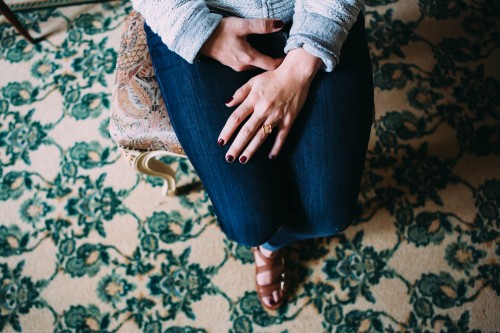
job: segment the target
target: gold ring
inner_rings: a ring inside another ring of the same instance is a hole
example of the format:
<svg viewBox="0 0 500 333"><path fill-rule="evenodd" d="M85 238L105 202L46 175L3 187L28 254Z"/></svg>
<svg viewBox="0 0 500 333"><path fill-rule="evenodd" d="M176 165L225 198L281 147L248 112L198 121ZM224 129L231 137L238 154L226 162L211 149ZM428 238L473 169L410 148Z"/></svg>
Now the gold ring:
<svg viewBox="0 0 500 333"><path fill-rule="evenodd" d="M268 134L272 132L272 126L269 124L264 124L262 127L265 133Z"/></svg>

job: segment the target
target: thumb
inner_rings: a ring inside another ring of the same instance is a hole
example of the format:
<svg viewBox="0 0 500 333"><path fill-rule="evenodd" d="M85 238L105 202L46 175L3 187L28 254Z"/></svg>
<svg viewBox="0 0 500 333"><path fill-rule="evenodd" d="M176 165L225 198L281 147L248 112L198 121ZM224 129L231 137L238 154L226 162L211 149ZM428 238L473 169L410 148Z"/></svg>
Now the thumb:
<svg viewBox="0 0 500 333"><path fill-rule="evenodd" d="M283 27L284 23L282 20L276 19L266 18L261 19L247 19L247 24L244 29L246 34L265 34L274 32L279 31Z"/></svg>

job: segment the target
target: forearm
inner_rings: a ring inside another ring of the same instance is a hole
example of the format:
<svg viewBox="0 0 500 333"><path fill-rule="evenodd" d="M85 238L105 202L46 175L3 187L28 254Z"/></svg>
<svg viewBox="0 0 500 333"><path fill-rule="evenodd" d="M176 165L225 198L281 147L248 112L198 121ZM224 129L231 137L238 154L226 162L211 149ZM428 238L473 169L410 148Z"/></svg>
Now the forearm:
<svg viewBox="0 0 500 333"><path fill-rule="evenodd" d="M147 24L151 27L152 31L158 34L170 50L174 51L190 63L192 63L206 40L210 37L211 33L216 29L222 19L222 15L211 13L204 0L195 0L191 1L181 0L132 0L133 7L143 16Z"/></svg>

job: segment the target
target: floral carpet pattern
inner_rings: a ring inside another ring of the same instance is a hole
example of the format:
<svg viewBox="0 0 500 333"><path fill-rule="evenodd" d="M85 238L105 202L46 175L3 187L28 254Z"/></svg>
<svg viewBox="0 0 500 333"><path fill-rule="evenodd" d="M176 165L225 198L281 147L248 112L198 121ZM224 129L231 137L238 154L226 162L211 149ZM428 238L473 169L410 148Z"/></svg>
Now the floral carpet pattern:
<svg viewBox="0 0 500 333"><path fill-rule="evenodd" d="M5 20L0 22L0 332L165 332L169 333L242 332L498 332L500 328L500 70L500 2L493 0L367 0L366 27L372 56L376 91L376 118L372 133L359 202L359 216L351 227L336 236L293 244L287 256L294 287L289 304L276 313L263 310L255 292L252 251L227 239L220 231L209 200L189 162L172 158L180 184L192 185L191 190L176 197L160 197L160 180L138 175L128 167L108 133L111 93L119 43L125 18L132 8L128 1L20 12L20 19L35 33L55 32L36 46L28 44Z"/></svg>

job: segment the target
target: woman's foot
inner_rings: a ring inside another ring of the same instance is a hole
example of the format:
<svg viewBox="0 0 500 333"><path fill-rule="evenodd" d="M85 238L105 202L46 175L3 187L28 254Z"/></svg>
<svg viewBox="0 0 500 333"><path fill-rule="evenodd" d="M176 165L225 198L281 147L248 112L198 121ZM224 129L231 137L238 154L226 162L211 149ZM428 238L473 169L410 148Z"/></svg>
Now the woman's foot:
<svg viewBox="0 0 500 333"><path fill-rule="evenodd" d="M257 287L260 291L261 300L267 307L273 309L278 307L281 305L284 295L282 288L285 276L281 274L285 272L284 262L283 262L281 250L275 251L270 251L260 246L252 248L254 254L255 262L257 269L256 279Z"/></svg>

